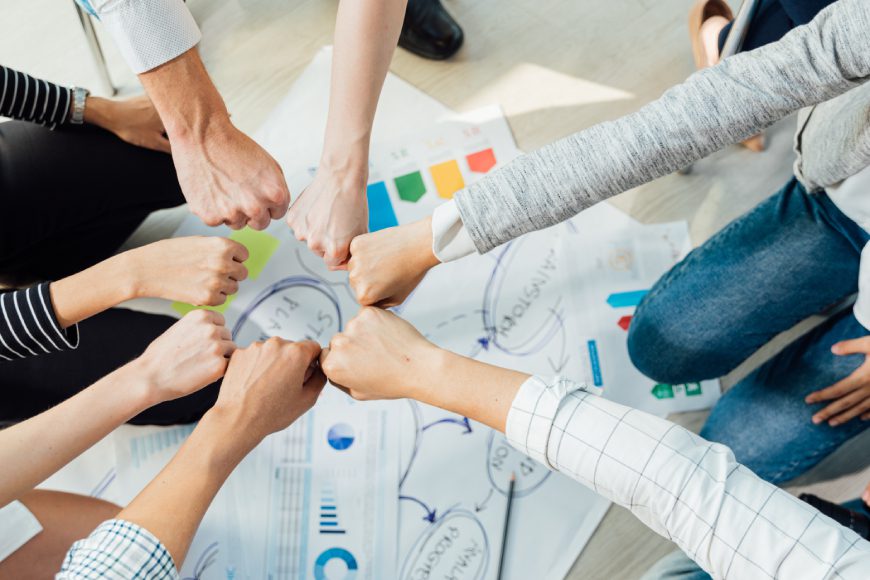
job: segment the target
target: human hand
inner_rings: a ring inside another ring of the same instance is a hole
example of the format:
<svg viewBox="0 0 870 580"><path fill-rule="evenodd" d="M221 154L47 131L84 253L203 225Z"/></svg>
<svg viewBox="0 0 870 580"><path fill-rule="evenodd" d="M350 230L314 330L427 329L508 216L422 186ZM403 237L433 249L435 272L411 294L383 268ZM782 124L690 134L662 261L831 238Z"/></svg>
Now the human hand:
<svg viewBox="0 0 870 580"><path fill-rule="evenodd" d="M811 393L805 399L806 404L811 404L827 401L834 401L813 415L812 420L814 424L819 424L827 421L829 425L833 427L841 425L857 417L863 421L870 420L870 358L865 358L865 362L847 377L828 387ZM870 335L860 338L838 342L832 346L832 353L841 356L857 354L870 355Z"/></svg>
<svg viewBox="0 0 870 580"><path fill-rule="evenodd" d="M285 429L314 405L325 383L325 377L316 364L321 348L315 341L292 342L273 337L264 342L255 343L244 349L237 350L231 359L214 411L230 423L236 433L251 437L253 445L269 434Z"/></svg>
<svg viewBox="0 0 870 580"><path fill-rule="evenodd" d="M236 231L247 225L256 230L264 230L272 220L284 216L291 197L282 170L275 160L255 142L233 126L227 117L210 123L195 138L185 135L173 138L173 158L182 190L192 212L210 226L225 224Z"/></svg>
<svg viewBox="0 0 870 580"><path fill-rule="evenodd" d="M88 123L101 127L113 133L124 141L132 145L167 153L171 153L170 143L159 115L147 95L142 95L125 100L112 100L89 96L86 101L84 120Z"/></svg>
<svg viewBox="0 0 870 580"><path fill-rule="evenodd" d="M414 223L359 236L353 240L350 247L351 257L348 263L349 281L359 303L363 305L376 305L384 308L401 304L416 287L431 268L440 263L432 250L432 238L431 217Z"/></svg>
<svg viewBox="0 0 870 580"><path fill-rule="evenodd" d="M184 302L196 305L207 305L214 306L224 304L228 296L237 292L241 281L247 277L247 269L243 264L250 254L243 244L224 238L195 236L162 240L121 254L120 258L126 261L126 270L131 281L133 297L155 297Z"/></svg>
<svg viewBox="0 0 870 580"><path fill-rule="evenodd" d="M870 507L870 484L868 484L865 489L862 495L862 499L865 504L869 507Z"/></svg>
<svg viewBox="0 0 870 580"><path fill-rule="evenodd" d="M228 358L235 350L230 331L225 325L224 318L218 313L202 310L196 310L186 315L150 344L142 355L133 363L141 367L140 374L145 377L151 390L151 400L153 404L179 398L192 393L214 382L223 375L227 367Z"/></svg>
<svg viewBox="0 0 870 580"><path fill-rule="evenodd" d="M358 400L389 399L409 397L416 398L414 387L424 383L423 378L438 375L434 370L443 351L428 341L410 324L389 311L371 307L362 308L356 317L349 322L343 332L333 337L328 348L321 353L320 360L321 367L331 382Z"/></svg>
<svg viewBox="0 0 870 580"><path fill-rule="evenodd" d="M368 209L366 193L367 171L342 173L321 168L317 173L314 180L300 195L288 210L287 223L292 229L297 240L306 241L311 251L322 257L330 270L345 269L352 240L358 235L365 234L368 230Z"/></svg>

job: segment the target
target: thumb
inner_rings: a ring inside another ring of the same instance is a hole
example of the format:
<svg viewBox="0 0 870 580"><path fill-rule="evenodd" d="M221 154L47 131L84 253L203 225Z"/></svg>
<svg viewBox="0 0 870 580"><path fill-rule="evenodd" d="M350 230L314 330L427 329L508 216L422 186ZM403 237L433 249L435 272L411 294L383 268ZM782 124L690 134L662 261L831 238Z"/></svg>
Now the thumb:
<svg viewBox="0 0 870 580"><path fill-rule="evenodd" d="M320 367L323 368L328 356L329 356L330 350L330 349L331 348L327 347L322 349L320 353L319 358Z"/></svg>
<svg viewBox="0 0 870 580"><path fill-rule="evenodd" d="M843 355L858 354L870 354L870 336L863 337L842 341L834 344L831 349L832 353L843 356Z"/></svg>

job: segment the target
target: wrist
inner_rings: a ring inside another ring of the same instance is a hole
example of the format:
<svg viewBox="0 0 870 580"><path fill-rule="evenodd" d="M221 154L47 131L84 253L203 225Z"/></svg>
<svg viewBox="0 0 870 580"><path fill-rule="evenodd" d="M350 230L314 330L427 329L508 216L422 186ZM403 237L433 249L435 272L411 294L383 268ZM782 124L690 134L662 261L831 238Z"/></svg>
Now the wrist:
<svg viewBox="0 0 870 580"><path fill-rule="evenodd" d="M414 376L417 380L408 381L408 376L400 377L400 383L404 386L406 398L410 398L436 407L443 408L451 401L449 386L445 385L443 378L451 367L451 365L456 364L462 357L428 342L426 346L417 358L420 362Z"/></svg>
<svg viewBox="0 0 870 580"><path fill-rule="evenodd" d="M102 263L109 270L106 274L106 280L116 280L116 303L120 303L125 301L149 296L144 285L147 277L144 273L138 257L143 250L141 247L115 255Z"/></svg>
<svg viewBox="0 0 870 580"><path fill-rule="evenodd" d="M412 242L409 246L412 250L412 254L420 269L425 272L441 263L435 254L433 248L433 240L432 217L430 216L409 225L408 227L412 229Z"/></svg>
<svg viewBox="0 0 870 580"><path fill-rule="evenodd" d="M123 393L124 399L131 405L130 412L130 418L153 406L163 402L158 385L157 372L147 355L143 354L116 371L121 374L121 378L124 385Z"/></svg>
<svg viewBox="0 0 870 580"><path fill-rule="evenodd" d="M93 96L88 96L85 101L84 118L85 123L93 125L109 130L113 117L114 102L105 98Z"/></svg>
<svg viewBox="0 0 870 580"><path fill-rule="evenodd" d="M216 433L220 434L220 438L229 438L223 446L230 456L244 456L252 450L264 439L267 434L260 434L256 428L256 418L249 417L245 412L242 404L228 405L218 401L213 407L206 412L201 421L207 423L209 429Z"/></svg>
<svg viewBox="0 0 870 580"><path fill-rule="evenodd" d="M368 142L366 138L365 142L345 144L340 147L324 147L319 166L319 171L327 172L337 179L340 191L360 191L365 192L365 188L368 178L369 154Z"/></svg>

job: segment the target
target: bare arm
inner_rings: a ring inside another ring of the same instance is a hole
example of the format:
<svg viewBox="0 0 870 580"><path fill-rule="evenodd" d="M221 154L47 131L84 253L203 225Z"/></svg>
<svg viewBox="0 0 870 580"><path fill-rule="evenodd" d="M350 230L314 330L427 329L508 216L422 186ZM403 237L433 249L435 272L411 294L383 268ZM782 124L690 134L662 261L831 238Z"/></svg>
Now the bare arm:
<svg viewBox="0 0 870 580"><path fill-rule="evenodd" d="M185 317L152 343L141 357L122 367L66 401L32 418L0 431L0 464L6 466L4 477L0 480L0 506L5 505L31 489L122 424L144 410L160 402L176 398L197 390L219 378L226 367L226 358L234 349L220 315L199 311Z"/></svg>
<svg viewBox="0 0 870 580"><path fill-rule="evenodd" d="M436 348L406 322L386 311L366 307L332 342L321 363L333 384L340 384L357 399L410 397L459 414L504 432L512 446L555 471L559 471L626 508L650 528L675 542L715 578L770 577L866 578L870 570L870 544L791 495L766 482L737 462L728 448L705 440L673 423L586 392L584 386L564 378L545 380L485 364Z"/></svg>
<svg viewBox="0 0 870 580"><path fill-rule="evenodd" d="M330 268L337 269L346 264L351 240L368 229L368 218L366 194L370 137L379 97L400 33L407 0L345 0L340 3L336 24L329 112L322 155L315 180L294 203L288 214L288 223L298 239L307 241L311 250L323 257Z"/></svg>
<svg viewBox="0 0 870 580"><path fill-rule="evenodd" d="M308 377L309 364L319 355L320 347L313 342L293 343L272 339L264 343L257 343L235 355L223 383L219 399L214 408L205 415L192 434L166 468L119 514L118 519L143 527L160 540L178 565L184 561L192 539L210 503L237 464L268 434L286 428L314 404L326 380L320 372Z"/></svg>

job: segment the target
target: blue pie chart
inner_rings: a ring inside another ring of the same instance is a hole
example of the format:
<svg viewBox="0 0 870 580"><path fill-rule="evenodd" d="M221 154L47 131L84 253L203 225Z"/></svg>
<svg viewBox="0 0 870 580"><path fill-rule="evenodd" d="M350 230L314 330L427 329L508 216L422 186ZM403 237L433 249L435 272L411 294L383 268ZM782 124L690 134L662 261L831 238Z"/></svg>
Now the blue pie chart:
<svg viewBox="0 0 870 580"><path fill-rule="evenodd" d="M353 429L350 425L343 423L339 423L332 426L329 430L327 436L327 441L332 448L339 451L347 449L353 444L355 437Z"/></svg>
<svg viewBox="0 0 870 580"><path fill-rule="evenodd" d="M357 576L358 568L357 562L353 555L344 548L331 548L321 553L316 560L314 566L314 575L316 580L352 580ZM334 577L327 577L325 569L327 564L334 560L342 560L347 568L344 576L340 578Z"/></svg>

